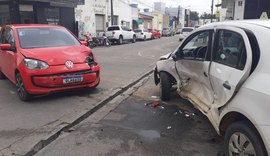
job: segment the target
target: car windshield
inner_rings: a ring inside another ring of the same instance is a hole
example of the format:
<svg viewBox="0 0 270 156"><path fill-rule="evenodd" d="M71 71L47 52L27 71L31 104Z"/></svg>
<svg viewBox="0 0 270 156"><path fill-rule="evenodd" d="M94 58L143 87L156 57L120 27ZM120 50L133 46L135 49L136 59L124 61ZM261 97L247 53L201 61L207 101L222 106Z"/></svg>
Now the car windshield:
<svg viewBox="0 0 270 156"><path fill-rule="evenodd" d="M137 32L142 32L142 30L140 29L135 29L134 32L139 33Z"/></svg>
<svg viewBox="0 0 270 156"><path fill-rule="evenodd" d="M184 28L183 27L182 32L190 32L194 30L191 28Z"/></svg>
<svg viewBox="0 0 270 156"><path fill-rule="evenodd" d="M33 48L40 48L53 47L72 46L76 46L81 45L79 41L69 32L64 28L19 28L21 29L17 29L18 34L21 48L26 48L24 49Z"/></svg>
<svg viewBox="0 0 270 156"><path fill-rule="evenodd" d="M112 26L114 27L109 27L107 31L110 31L119 30L121 29L117 26Z"/></svg>

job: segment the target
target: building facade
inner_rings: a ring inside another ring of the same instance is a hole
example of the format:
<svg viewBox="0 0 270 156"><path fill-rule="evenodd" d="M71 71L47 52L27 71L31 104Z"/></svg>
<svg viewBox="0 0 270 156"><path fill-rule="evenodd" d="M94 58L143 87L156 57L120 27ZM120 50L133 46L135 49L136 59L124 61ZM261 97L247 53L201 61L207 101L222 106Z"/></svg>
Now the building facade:
<svg viewBox="0 0 270 156"><path fill-rule="evenodd" d="M152 27L154 29L156 29L161 31L163 28L163 14L159 11L155 10L151 12L151 14L153 17L152 24L153 22Z"/></svg>
<svg viewBox="0 0 270 156"><path fill-rule="evenodd" d="M152 16L149 14L143 13L139 13L139 20L142 21L142 25L139 25L139 28L143 29L143 28L147 29L151 29L152 28L153 20L153 16Z"/></svg>
<svg viewBox="0 0 270 156"><path fill-rule="evenodd" d="M227 11L221 15L222 16L222 20L233 20L252 19L258 19L262 18L263 19L267 19L270 15L270 1L268 0L223 0L222 3L222 9Z"/></svg>
<svg viewBox="0 0 270 156"><path fill-rule="evenodd" d="M77 26L78 28L79 33L78 34L80 38L84 38L82 34L90 34L93 36L98 36L102 35L105 30L108 26L111 26L111 20L113 20L113 25L124 25L129 27L130 29L132 26L132 9L126 1L122 0L114 0L113 3L113 9L114 15L112 19L111 16L111 1L109 0L86 0L85 5L81 5L76 8L75 10L76 20L78 24Z"/></svg>
<svg viewBox="0 0 270 156"><path fill-rule="evenodd" d="M0 26L7 24L51 24L60 25L64 26L74 33L76 33L74 8L79 4L84 4L84 0L65 0L67 1L59 0L29 0L25 1L19 0L0 0Z"/></svg>

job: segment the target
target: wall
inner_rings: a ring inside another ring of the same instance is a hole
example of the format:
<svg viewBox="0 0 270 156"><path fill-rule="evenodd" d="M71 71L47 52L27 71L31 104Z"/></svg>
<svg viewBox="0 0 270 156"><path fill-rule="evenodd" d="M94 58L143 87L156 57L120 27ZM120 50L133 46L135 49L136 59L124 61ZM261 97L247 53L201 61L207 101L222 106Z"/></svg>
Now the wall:
<svg viewBox="0 0 270 156"><path fill-rule="evenodd" d="M163 15L160 11L156 11L156 10L152 12L152 16L154 17L152 21L153 23L152 27L153 29L162 30L163 28Z"/></svg>
<svg viewBox="0 0 270 156"><path fill-rule="evenodd" d="M235 5L234 9L235 7L234 12L234 20L243 20L244 18L245 4L245 0L235 0Z"/></svg>
<svg viewBox="0 0 270 156"><path fill-rule="evenodd" d="M129 6L129 4L127 0L114 0L114 15L117 15L118 17L118 25L125 25L129 27L130 28L132 28L132 7ZM110 11L110 6L109 8L109 13Z"/></svg>
<svg viewBox="0 0 270 156"><path fill-rule="evenodd" d="M95 15L97 14L104 15L105 19L104 20L105 27L108 20L108 15L110 15L109 8L110 10L110 5L109 1L105 0L97 0L99 1L93 0L86 0L84 5L77 6L77 7L75 10L75 17L77 22L78 20L78 24L79 38L83 38L82 34L91 34L92 36L96 36L98 35L96 31L96 20Z"/></svg>

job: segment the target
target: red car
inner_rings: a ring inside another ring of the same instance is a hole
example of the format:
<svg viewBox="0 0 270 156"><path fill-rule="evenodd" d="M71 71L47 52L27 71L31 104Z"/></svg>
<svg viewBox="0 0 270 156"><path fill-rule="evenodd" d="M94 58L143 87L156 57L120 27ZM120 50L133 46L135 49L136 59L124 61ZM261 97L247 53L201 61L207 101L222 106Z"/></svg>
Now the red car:
<svg viewBox="0 0 270 156"><path fill-rule="evenodd" d="M150 33L151 31L152 35L153 40L154 39L161 38L161 34L158 30L154 29L148 29Z"/></svg>
<svg viewBox="0 0 270 156"><path fill-rule="evenodd" d="M81 42L71 33L65 28L61 26L39 25L36 24L32 25L8 25L2 28L0 32L0 79L6 78L6 77L16 85L18 94L21 100L25 101L30 99L32 95L41 94L46 94L62 90L87 87L97 87L100 81L100 66L97 62L95 57L89 48L85 46L86 42Z"/></svg>

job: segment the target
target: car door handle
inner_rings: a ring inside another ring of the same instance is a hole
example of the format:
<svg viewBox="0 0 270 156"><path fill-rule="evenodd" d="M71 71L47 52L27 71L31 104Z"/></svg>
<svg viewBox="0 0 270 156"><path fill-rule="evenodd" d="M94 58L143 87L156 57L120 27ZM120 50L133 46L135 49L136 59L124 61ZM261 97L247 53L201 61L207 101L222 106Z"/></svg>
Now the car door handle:
<svg viewBox="0 0 270 156"><path fill-rule="evenodd" d="M209 76L205 73L207 72L204 72L204 76L207 77Z"/></svg>
<svg viewBox="0 0 270 156"><path fill-rule="evenodd" d="M231 90L231 87L228 81L226 81L223 83L223 87L229 90Z"/></svg>

